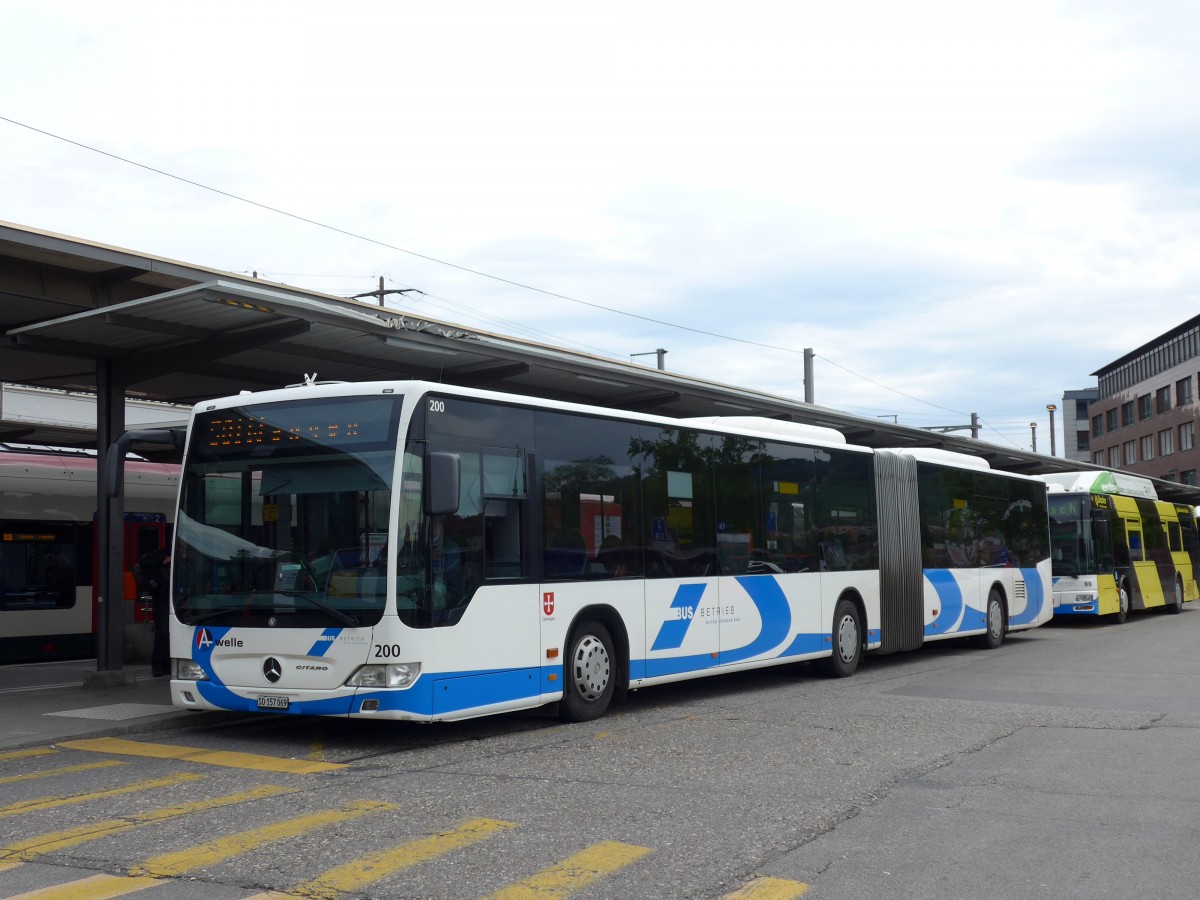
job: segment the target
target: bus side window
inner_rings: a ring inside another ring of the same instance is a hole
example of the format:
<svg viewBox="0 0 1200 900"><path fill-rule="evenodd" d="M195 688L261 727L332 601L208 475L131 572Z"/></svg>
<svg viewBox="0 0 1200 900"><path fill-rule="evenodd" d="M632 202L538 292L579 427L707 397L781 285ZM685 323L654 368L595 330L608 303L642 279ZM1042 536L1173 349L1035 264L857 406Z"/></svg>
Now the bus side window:
<svg viewBox="0 0 1200 900"><path fill-rule="evenodd" d="M485 578L518 578L523 575L522 554L522 507L527 491L523 451L518 449L484 447L482 460L484 574Z"/></svg>
<svg viewBox="0 0 1200 900"><path fill-rule="evenodd" d="M484 538L486 578L517 578L522 575L521 552L521 505L515 500L487 499L485 503L484 516Z"/></svg>
<svg viewBox="0 0 1200 900"><path fill-rule="evenodd" d="M1128 530L1128 545L1130 553L1130 557L1132 561L1142 561L1144 558L1141 532L1131 527Z"/></svg>

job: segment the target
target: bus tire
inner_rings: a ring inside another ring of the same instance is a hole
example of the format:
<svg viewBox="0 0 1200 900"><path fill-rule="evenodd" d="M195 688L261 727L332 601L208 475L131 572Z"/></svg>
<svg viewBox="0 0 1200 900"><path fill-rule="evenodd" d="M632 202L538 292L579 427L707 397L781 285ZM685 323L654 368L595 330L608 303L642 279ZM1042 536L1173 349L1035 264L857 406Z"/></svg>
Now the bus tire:
<svg viewBox="0 0 1200 900"><path fill-rule="evenodd" d="M564 674L564 692L561 712L564 719L577 722L593 720L605 714L613 697L619 669L610 630L599 620L588 620L577 626L572 632Z"/></svg>
<svg viewBox="0 0 1200 900"><path fill-rule="evenodd" d="M986 629L985 633L977 637L977 646L986 649L998 649L1002 644L1006 635L1005 609L1003 599L999 591L994 586L989 592L987 601L985 621Z"/></svg>
<svg viewBox="0 0 1200 900"><path fill-rule="evenodd" d="M1128 586L1126 582L1122 581L1118 587L1119 601L1119 607L1117 612L1113 616L1113 621L1117 624L1124 624L1127 620L1130 608L1130 604Z"/></svg>
<svg viewBox="0 0 1200 900"><path fill-rule="evenodd" d="M1172 600L1166 605L1166 611L1171 614L1178 614L1182 612L1183 606L1183 586L1180 578L1177 575L1174 581L1174 592Z"/></svg>
<svg viewBox="0 0 1200 900"><path fill-rule="evenodd" d="M825 668L828 676L841 678L850 676L856 671L862 656L862 648L863 640L860 614L855 603L844 596L836 604L833 618L832 641L832 654L825 662Z"/></svg>

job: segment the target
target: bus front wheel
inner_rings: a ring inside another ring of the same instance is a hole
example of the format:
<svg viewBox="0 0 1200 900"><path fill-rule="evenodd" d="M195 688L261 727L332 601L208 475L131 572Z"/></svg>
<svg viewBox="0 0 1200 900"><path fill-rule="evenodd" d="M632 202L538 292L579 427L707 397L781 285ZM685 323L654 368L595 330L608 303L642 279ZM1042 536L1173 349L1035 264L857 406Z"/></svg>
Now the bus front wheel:
<svg viewBox="0 0 1200 900"><path fill-rule="evenodd" d="M861 622L857 606L848 598L841 598L837 603L834 611L832 636L833 650L831 657L826 660L826 670L829 675L835 677L848 677L856 671L862 656L862 633Z"/></svg>
<svg viewBox="0 0 1200 900"><path fill-rule="evenodd" d="M602 716L607 710L614 694L617 668L613 640L607 627L601 621L591 620L583 623L574 630L569 644L570 650L564 675L563 718L577 722L588 721Z"/></svg>

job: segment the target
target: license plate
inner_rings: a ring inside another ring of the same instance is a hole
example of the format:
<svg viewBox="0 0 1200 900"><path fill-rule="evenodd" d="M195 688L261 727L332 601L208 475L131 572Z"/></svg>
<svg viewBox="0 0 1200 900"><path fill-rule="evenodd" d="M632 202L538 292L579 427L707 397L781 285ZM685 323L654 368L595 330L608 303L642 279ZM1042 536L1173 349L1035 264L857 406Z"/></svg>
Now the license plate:
<svg viewBox="0 0 1200 900"><path fill-rule="evenodd" d="M262 695L257 697L257 706L261 709L277 709L286 710L289 706L289 698L285 696Z"/></svg>

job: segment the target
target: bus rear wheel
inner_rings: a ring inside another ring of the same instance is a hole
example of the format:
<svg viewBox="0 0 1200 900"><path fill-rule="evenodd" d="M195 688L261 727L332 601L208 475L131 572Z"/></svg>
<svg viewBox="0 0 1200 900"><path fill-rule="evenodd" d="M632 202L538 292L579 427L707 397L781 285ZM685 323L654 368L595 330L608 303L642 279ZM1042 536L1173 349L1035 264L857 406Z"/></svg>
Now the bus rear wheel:
<svg viewBox="0 0 1200 900"><path fill-rule="evenodd" d="M1117 624L1122 624L1126 622L1128 617L1130 606L1128 588L1126 582L1121 582L1118 589L1119 599L1119 607L1117 612L1113 616L1113 621Z"/></svg>
<svg viewBox="0 0 1200 900"><path fill-rule="evenodd" d="M833 677L848 677L856 671L862 656L862 633L861 622L857 606L848 598L840 598L834 610L832 637L833 647L832 655L825 662L826 673Z"/></svg>
<svg viewBox="0 0 1200 900"><path fill-rule="evenodd" d="M562 711L563 718L577 722L588 721L604 715L610 705L615 689L617 668L613 640L607 627L599 620L590 620L581 624L573 631L569 644L570 651L565 666Z"/></svg>
<svg viewBox="0 0 1200 900"><path fill-rule="evenodd" d="M1182 612L1183 606L1183 588L1180 578L1177 576L1174 582L1174 591L1172 601L1166 605L1166 611L1171 614L1177 614Z"/></svg>
<svg viewBox="0 0 1200 900"><path fill-rule="evenodd" d="M998 590L993 587L989 592L986 610L986 630L984 634L979 636L977 640L979 646L985 649L997 649L1002 645L1005 635L1005 613L1003 600Z"/></svg>

